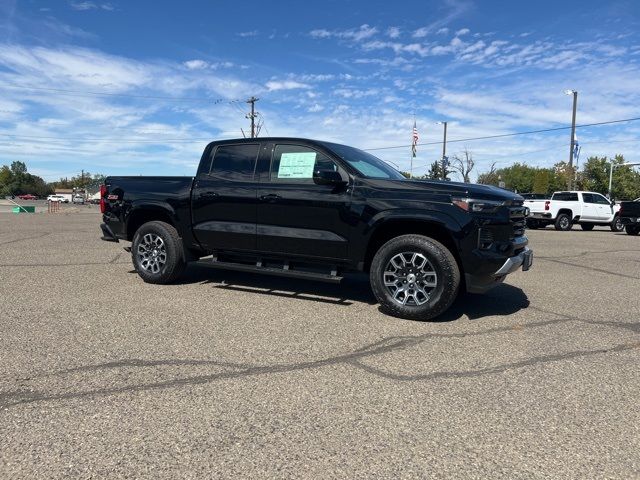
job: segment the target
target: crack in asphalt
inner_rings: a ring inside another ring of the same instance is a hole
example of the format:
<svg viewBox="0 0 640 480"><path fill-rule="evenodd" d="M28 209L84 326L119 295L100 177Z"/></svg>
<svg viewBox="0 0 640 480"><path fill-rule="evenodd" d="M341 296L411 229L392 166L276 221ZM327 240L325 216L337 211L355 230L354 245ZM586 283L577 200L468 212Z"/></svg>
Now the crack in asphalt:
<svg viewBox="0 0 640 480"><path fill-rule="evenodd" d="M128 261L118 262L122 254L121 252L120 252L110 260L103 262L95 262L73 263L49 263L27 264L0 264L0 267L64 267L87 266L99 265L120 264L125 264L129 263Z"/></svg>
<svg viewBox="0 0 640 480"><path fill-rule="evenodd" d="M636 253L638 249L621 249L619 250L592 251L583 251L578 254L569 255L551 256L536 256L536 259L560 259L577 258L584 257L591 254L619 253L623 253L627 252Z"/></svg>
<svg viewBox="0 0 640 480"><path fill-rule="evenodd" d="M553 258L547 258L537 257L537 259L574 267L611 275L635 280L640 280L640 277L625 274L617 272L613 272L608 270L577 264L560 260Z"/></svg>
<svg viewBox="0 0 640 480"><path fill-rule="evenodd" d="M14 243L17 243L30 240L42 238L52 234L52 232L44 232L44 233L28 237L24 237L4 242L1 242L0 245L6 245Z"/></svg>
<svg viewBox="0 0 640 480"><path fill-rule="evenodd" d="M385 379L397 381L417 381L477 377L535 365L610 353L622 352L640 348L640 342L626 343L612 347L592 350L579 350L563 353L544 355L501 365L466 371L443 371L414 375L403 375L390 373L362 363L364 359L405 349L418 345L431 338L460 338L527 329L573 321L609 325L615 327L630 328L628 323L591 321L534 307L535 310L555 315L561 318L522 325L514 325L467 333L428 333L412 336L391 336L362 347L352 352L323 359L291 364L256 366L211 360L152 360L130 359L78 367L39 376L61 376L75 373L138 367L215 365L234 370L205 375L192 376L164 381L125 386L55 394L43 392L22 390L10 392L0 392L0 409L5 410L18 405L93 397L205 384L220 380L241 378L253 376L286 373L338 365L348 365ZM637 334L637 328L633 327L632 331Z"/></svg>

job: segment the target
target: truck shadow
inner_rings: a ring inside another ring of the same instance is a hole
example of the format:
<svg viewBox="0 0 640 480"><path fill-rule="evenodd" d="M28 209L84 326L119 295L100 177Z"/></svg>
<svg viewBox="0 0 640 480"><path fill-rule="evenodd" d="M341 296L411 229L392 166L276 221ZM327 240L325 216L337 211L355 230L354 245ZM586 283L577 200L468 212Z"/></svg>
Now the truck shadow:
<svg viewBox="0 0 640 480"><path fill-rule="evenodd" d="M217 270L194 264L189 266L179 284L210 284L216 288L233 291L285 298L310 302L349 306L356 302L376 306L377 302L371 290L367 275L363 274L347 275L340 284L334 284L315 281L231 271ZM461 293L447 312L431 322L449 322L465 317L474 320L489 316L503 316L510 315L529 306L529 301L525 293L519 288L502 283L484 295Z"/></svg>

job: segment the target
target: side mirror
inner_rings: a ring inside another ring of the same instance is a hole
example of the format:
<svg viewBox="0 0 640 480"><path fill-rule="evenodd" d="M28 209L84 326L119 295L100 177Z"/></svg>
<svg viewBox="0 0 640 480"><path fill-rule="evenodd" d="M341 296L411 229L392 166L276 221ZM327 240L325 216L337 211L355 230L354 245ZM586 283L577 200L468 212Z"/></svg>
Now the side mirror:
<svg viewBox="0 0 640 480"><path fill-rule="evenodd" d="M320 185L335 185L333 186L343 185L347 183L343 178L340 172L332 170L314 170L313 177L314 183Z"/></svg>
<svg viewBox="0 0 640 480"><path fill-rule="evenodd" d="M616 204L616 202L614 198L612 201L611 199L611 206L617 205Z"/></svg>

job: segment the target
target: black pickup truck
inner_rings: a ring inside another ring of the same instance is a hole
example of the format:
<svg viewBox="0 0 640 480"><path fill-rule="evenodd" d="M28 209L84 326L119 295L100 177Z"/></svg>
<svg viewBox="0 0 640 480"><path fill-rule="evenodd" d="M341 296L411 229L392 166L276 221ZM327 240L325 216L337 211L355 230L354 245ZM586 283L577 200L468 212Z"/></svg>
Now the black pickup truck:
<svg viewBox="0 0 640 480"><path fill-rule="evenodd" d="M633 201L624 201L620 203L619 217L621 222L624 227L627 234L634 236L640 234L640 198Z"/></svg>
<svg viewBox="0 0 640 480"><path fill-rule="evenodd" d="M505 276L519 269L528 270L533 258L525 231L526 208L520 196L495 187L449 182L409 180L374 156L356 148L327 142L293 138L263 138L215 141L205 148L195 177L108 177L101 189L102 239L109 241L129 240L133 263L142 280L151 283L167 283L179 278L187 262L198 261L214 267L339 282L344 271L368 272L373 293L387 313L408 319L431 319L450 307L460 289L480 293L503 281Z"/></svg>

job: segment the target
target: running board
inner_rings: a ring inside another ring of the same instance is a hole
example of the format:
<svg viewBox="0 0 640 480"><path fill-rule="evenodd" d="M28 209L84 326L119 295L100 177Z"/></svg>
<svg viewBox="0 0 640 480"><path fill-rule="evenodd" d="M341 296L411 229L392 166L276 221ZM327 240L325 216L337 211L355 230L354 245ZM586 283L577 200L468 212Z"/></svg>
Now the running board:
<svg viewBox="0 0 640 480"><path fill-rule="evenodd" d="M283 267L262 266L262 261L258 260L255 265L231 262L217 260L214 255L213 259L205 260L200 260L194 263L199 265L217 269L230 270L271 275L319 281L330 283L339 283L344 278L338 275L337 268L333 267L330 274L305 271L303 270L296 270L290 267L289 262L284 262Z"/></svg>

